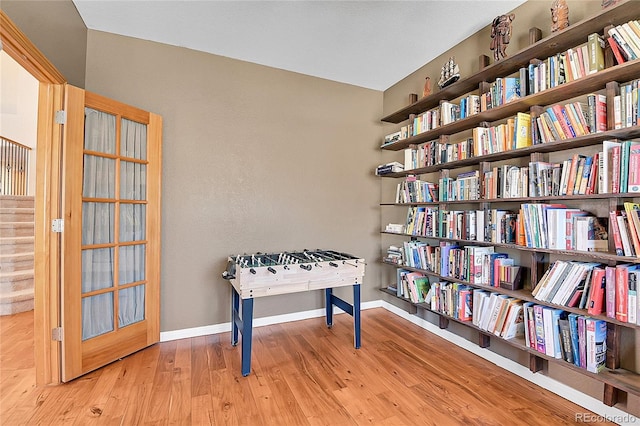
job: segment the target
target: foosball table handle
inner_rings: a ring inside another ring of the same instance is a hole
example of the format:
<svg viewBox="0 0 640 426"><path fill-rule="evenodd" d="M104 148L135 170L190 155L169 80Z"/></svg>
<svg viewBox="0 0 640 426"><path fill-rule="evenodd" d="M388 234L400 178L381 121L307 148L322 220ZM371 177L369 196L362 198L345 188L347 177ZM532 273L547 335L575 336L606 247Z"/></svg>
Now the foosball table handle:
<svg viewBox="0 0 640 426"><path fill-rule="evenodd" d="M300 264L300 267L305 270L310 271L312 268L312 266L307 264Z"/></svg>

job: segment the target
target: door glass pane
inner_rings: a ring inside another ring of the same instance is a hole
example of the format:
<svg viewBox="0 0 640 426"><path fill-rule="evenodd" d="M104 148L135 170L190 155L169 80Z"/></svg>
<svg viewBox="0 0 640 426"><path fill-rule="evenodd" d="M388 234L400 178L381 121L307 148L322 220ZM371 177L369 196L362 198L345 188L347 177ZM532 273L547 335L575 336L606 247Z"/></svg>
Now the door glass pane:
<svg viewBox="0 0 640 426"><path fill-rule="evenodd" d="M120 234L119 236L120 242L141 241L145 239L146 217L146 205L142 204L120 204Z"/></svg>
<svg viewBox="0 0 640 426"><path fill-rule="evenodd" d="M84 155L83 192L83 197L96 198L106 198L111 199L115 198L115 160L113 159L91 155Z"/></svg>
<svg viewBox="0 0 640 426"><path fill-rule="evenodd" d="M146 160L147 148L147 125L139 123L123 118L121 122L121 156L143 160Z"/></svg>
<svg viewBox="0 0 640 426"><path fill-rule="evenodd" d="M122 327L144 320L145 294L145 285L143 284L119 290L118 294L119 302L118 323L119 327Z"/></svg>
<svg viewBox="0 0 640 426"><path fill-rule="evenodd" d="M82 300L82 341L114 330L113 297L113 293L109 292L84 298Z"/></svg>
<svg viewBox="0 0 640 426"><path fill-rule="evenodd" d="M83 202L82 235L82 245L114 243L114 235L115 203L110 203Z"/></svg>
<svg viewBox="0 0 640 426"><path fill-rule="evenodd" d="M119 285L141 281L145 279L145 253L146 245L142 244L137 245L125 246L120 246L119 259Z"/></svg>
<svg viewBox="0 0 640 426"><path fill-rule="evenodd" d="M114 269L114 248L103 248L99 249L88 249L82 250L82 294L101 289L113 287L114 283L113 277Z"/></svg>
<svg viewBox="0 0 640 426"><path fill-rule="evenodd" d="M116 116L89 108L85 108L85 123L84 146L85 150L95 151L110 154L116 154Z"/></svg>
<svg viewBox="0 0 640 426"><path fill-rule="evenodd" d="M120 198L126 200L146 200L146 165L143 164L125 161L121 161L121 167Z"/></svg>

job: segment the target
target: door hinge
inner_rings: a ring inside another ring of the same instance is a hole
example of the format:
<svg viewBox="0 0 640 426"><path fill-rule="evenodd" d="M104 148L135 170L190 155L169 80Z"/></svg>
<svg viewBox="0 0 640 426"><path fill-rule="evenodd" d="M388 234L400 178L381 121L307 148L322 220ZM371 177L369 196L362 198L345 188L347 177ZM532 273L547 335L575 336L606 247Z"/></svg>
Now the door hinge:
<svg viewBox="0 0 640 426"><path fill-rule="evenodd" d="M55 123L58 124L66 124L66 111L62 110L60 110L55 112Z"/></svg>
<svg viewBox="0 0 640 426"><path fill-rule="evenodd" d="M63 328L61 327L57 327L52 329L52 340L55 341L63 341Z"/></svg>
<svg viewBox="0 0 640 426"><path fill-rule="evenodd" d="M52 222L52 232L61 233L64 231L64 219L53 219Z"/></svg>

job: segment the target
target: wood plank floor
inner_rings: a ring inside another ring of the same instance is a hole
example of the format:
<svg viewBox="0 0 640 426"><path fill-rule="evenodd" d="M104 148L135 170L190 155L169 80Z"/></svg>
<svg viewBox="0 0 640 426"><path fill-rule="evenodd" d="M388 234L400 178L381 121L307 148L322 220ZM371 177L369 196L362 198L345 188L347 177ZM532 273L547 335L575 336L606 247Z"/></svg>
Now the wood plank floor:
<svg viewBox="0 0 640 426"><path fill-rule="evenodd" d="M362 312L362 349L353 349L352 319L346 315L336 315L334 328L327 329L322 318L256 328L254 332L252 373L246 377L240 375L240 347L230 346L230 332L157 344L64 385L35 387L33 351L33 314L26 313L0 318L0 425L90 425L95 424L118 425L347 425L547 425L575 424L575 415L585 410L441 339L379 307Z"/></svg>

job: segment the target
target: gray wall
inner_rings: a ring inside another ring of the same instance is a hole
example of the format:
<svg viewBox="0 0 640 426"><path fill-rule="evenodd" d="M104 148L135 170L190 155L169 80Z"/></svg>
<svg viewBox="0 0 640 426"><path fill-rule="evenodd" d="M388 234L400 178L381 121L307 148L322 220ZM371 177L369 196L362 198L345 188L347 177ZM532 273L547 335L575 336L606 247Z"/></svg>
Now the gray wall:
<svg viewBox="0 0 640 426"><path fill-rule="evenodd" d="M70 84L83 88L85 80L85 64L86 56L87 28L72 2L68 0L42 1L30 0L1 0L0 7L18 27L62 74Z"/></svg>
<svg viewBox="0 0 640 426"><path fill-rule="evenodd" d="M229 321L230 292L228 283L221 278L228 255L246 252L323 248L347 252L366 258L368 263L363 292L363 301L379 299L379 275L375 261L379 256L379 183L371 173L381 157L378 148L381 132L382 92L357 87L176 47L89 30L86 89L159 114L164 120L163 146L162 303L161 331L166 331L220 323ZM256 302L255 315L259 317L323 307L322 292L262 298ZM351 297L344 288L343 297Z"/></svg>

